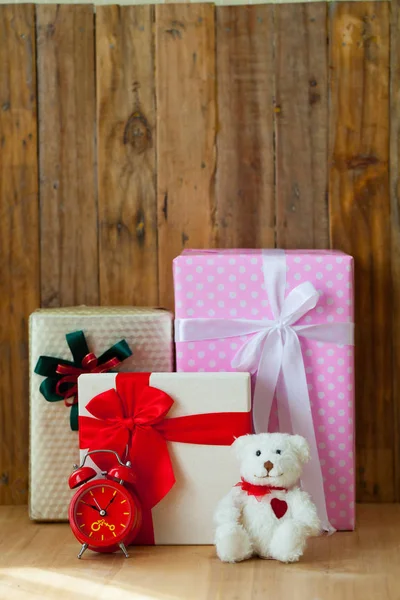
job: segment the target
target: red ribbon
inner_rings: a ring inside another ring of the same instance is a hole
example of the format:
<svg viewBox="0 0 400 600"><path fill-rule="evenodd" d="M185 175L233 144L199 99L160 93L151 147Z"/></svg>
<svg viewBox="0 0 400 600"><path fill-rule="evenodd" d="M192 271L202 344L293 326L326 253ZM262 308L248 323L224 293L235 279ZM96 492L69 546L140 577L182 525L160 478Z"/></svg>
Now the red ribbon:
<svg viewBox="0 0 400 600"><path fill-rule="evenodd" d="M104 448L114 450L121 456L131 460L137 479L136 489L144 509L143 527L135 543L154 544L154 535L150 509L160 502L176 483L167 443L169 441L209 445L231 445L235 438L251 432L251 418L249 412L197 414L173 418L165 418L173 404L173 399L166 393L149 385L150 373L118 373L116 377L116 389L111 389L96 396L88 402L86 408L95 418L79 416L80 447L91 450ZM102 455L95 461L102 470L108 470L115 462L106 455Z"/></svg>
<svg viewBox="0 0 400 600"><path fill-rule="evenodd" d="M94 353L90 352L82 360L81 367L77 367L73 365L68 365L60 364L57 366L56 373L64 376L57 382L56 389L56 393L64 398L64 402L66 406L72 406L78 402L77 393L77 379L79 375L86 373L100 373L107 372L114 368L122 361L116 357L112 358L105 363L98 365L98 359ZM62 390L62 386L70 383L74 383L73 387L69 387L64 391ZM67 402L67 398L73 397L72 402Z"/></svg>
<svg viewBox="0 0 400 600"><path fill-rule="evenodd" d="M240 487L244 491L250 496L254 496L259 499L266 495L271 494L272 491L287 491L287 489L283 487L278 487L266 485L258 485L252 484L248 482L242 478L241 482L237 483L235 487Z"/></svg>

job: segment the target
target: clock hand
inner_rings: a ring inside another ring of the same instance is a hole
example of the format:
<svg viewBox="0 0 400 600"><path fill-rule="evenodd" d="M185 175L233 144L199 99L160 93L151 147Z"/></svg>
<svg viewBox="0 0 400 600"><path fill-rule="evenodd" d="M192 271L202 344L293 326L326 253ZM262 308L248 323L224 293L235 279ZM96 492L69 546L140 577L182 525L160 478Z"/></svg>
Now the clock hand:
<svg viewBox="0 0 400 600"><path fill-rule="evenodd" d="M97 501L95 497L93 497L93 499L97 506L99 511L100 511L104 510L102 509L101 508Z"/></svg>
<svg viewBox="0 0 400 600"><path fill-rule="evenodd" d="M114 495L107 505L104 510L106 511L114 500L115 500L115 496Z"/></svg>
<svg viewBox="0 0 400 600"><path fill-rule="evenodd" d="M101 509L96 506L95 506L91 504L86 503L85 501L81 500L82 503L86 505L99 512L100 512Z"/></svg>

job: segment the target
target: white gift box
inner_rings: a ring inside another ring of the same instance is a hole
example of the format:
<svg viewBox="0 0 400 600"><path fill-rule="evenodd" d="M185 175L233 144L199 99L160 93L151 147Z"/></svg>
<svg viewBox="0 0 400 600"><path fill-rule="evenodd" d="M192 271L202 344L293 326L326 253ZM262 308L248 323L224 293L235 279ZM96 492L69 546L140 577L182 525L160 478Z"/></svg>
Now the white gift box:
<svg viewBox="0 0 400 600"><path fill-rule="evenodd" d="M175 484L169 492L151 511L155 544L212 544L214 532L213 525L213 513L218 502L240 479L237 461L230 446L210 445L176 442L167 442L176 480ZM167 393L174 401L167 417L214 413L246 413L250 416L251 401L250 390L250 376L246 373L152 373L148 384ZM88 402L99 394L116 388L116 374L83 375L79 377L79 417L94 417L87 409ZM86 462L99 471L89 456ZM89 448L81 448L81 460L85 455ZM84 426L81 422L81 434L84 435Z"/></svg>
<svg viewBox="0 0 400 600"><path fill-rule="evenodd" d="M72 494L68 487L68 478L74 465L79 459L78 433L70 429L70 408L66 407L62 398L57 402L48 402L38 389L45 378L33 372L39 357L44 355L72 361L71 353L66 341L66 333L83 330L89 348L97 357L120 340L125 339L133 354L114 369L127 372L173 371L172 314L162 309L123 307L79 307L37 310L30 316L30 486L29 511L31 519L43 521L66 521L68 517L68 507Z"/></svg>

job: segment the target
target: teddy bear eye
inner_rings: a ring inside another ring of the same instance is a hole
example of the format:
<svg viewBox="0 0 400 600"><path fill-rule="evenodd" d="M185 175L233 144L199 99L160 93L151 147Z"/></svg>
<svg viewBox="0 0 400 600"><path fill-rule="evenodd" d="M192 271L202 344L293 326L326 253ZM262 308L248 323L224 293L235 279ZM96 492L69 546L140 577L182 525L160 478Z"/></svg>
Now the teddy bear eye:
<svg viewBox="0 0 400 600"><path fill-rule="evenodd" d="M279 448L277 451L276 449L276 454L280 454L279 455L281 454L281 450Z"/></svg>
<svg viewBox="0 0 400 600"><path fill-rule="evenodd" d="M260 456L261 455L261 451L259 450L256 451L256 456Z"/></svg>

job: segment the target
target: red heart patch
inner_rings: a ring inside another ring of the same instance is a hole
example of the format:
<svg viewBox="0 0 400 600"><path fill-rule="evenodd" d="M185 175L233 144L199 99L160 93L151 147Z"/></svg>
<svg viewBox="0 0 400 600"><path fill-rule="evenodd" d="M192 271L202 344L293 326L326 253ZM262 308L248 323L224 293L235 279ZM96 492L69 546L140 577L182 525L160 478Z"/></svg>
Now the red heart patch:
<svg viewBox="0 0 400 600"><path fill-rule="evenodd" d="M287 511L288 507L287 502L283 500L281 500L277 498L273 498L271 501L271 507L276 517L279 519L283 517Z"/></svg>

